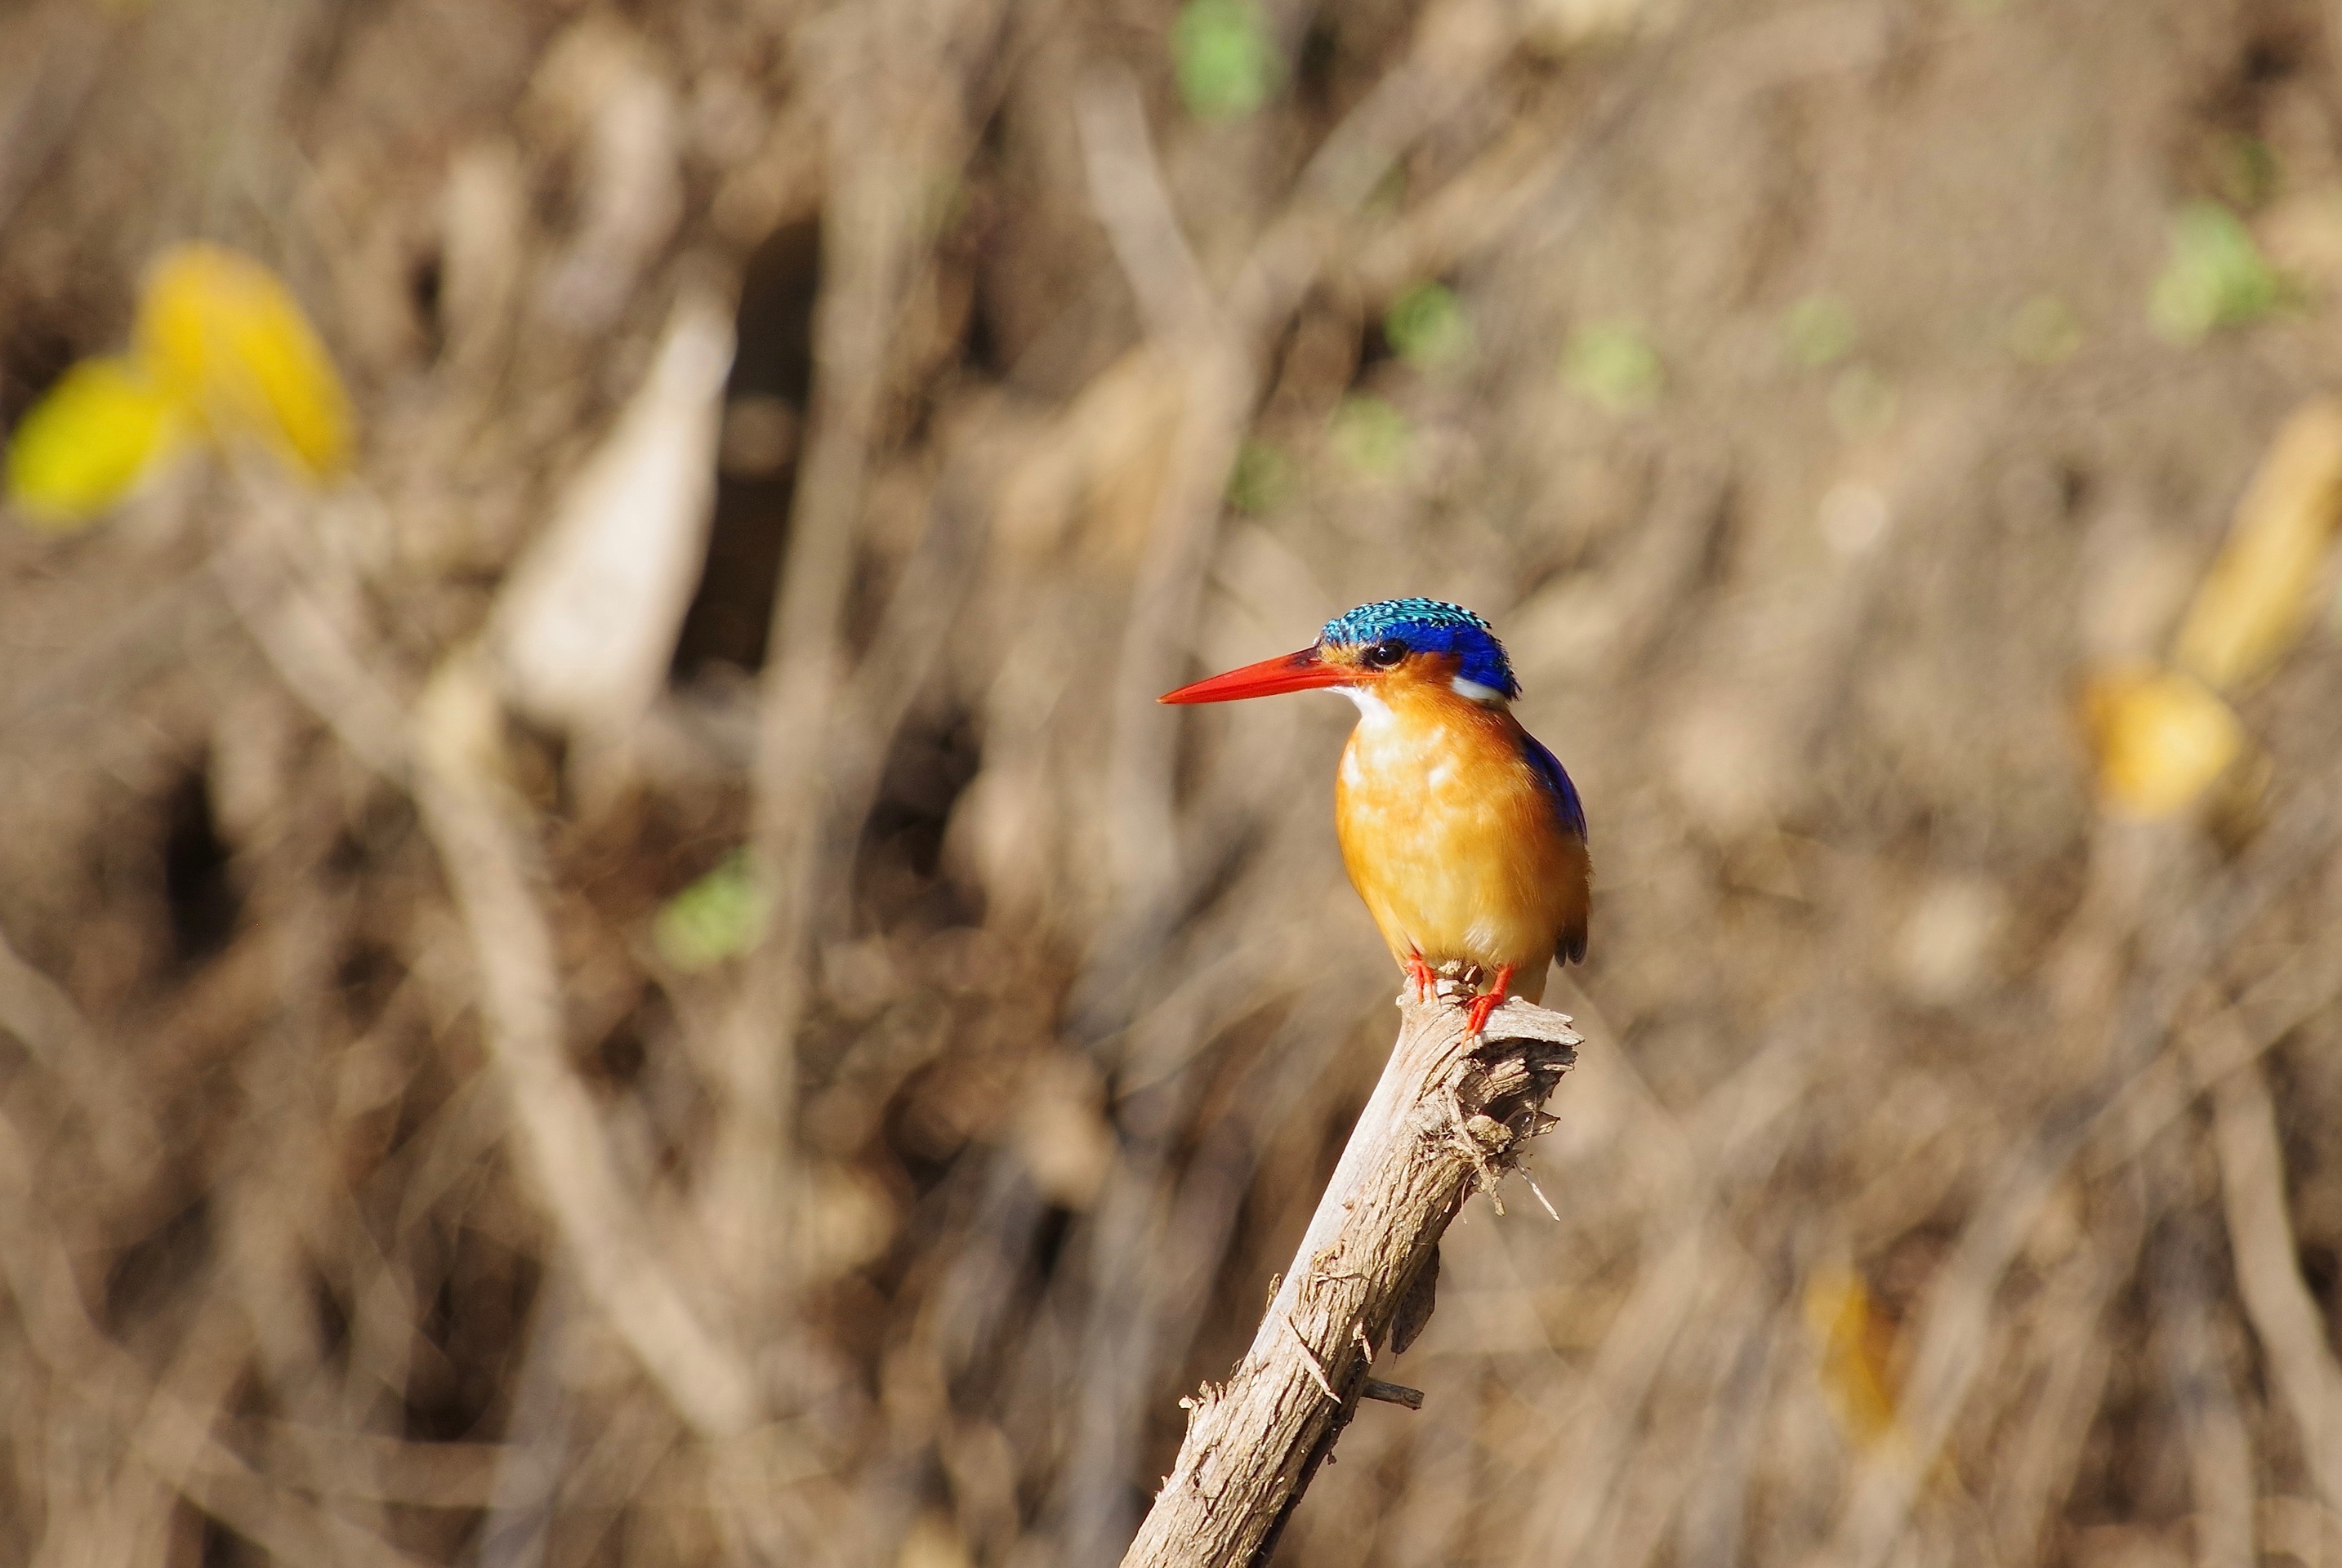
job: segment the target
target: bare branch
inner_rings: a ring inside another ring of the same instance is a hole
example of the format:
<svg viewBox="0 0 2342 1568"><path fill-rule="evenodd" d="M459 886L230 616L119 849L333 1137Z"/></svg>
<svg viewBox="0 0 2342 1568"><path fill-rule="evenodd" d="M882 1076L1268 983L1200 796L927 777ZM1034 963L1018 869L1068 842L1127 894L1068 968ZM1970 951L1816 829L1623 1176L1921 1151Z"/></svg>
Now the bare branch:
<svg viewBox="0 0 2342 1568"><path fill-rule="evenodd" d="M2215 1094L2215 1143L2219 1158L2226 1217L2239 1296L2274 1374L2269 1380L2287 1404L2301 1435L2312 1479L2327 1508L2342 1512L2342 1374L2327 1343L2324 1311L2299 1273L2297 1244L2287 1214L2283 1159L2274 1106L2257 1061L2223 1080Z"/></svg>
<svg viewBox="0 0 2342 1568"><path fill-rule="evenodd" d="M1423 1004L1403 1000L1400 1037L1247 1353L1223 1387L1206 1386L1190 1403L1189 1429L1175 1465L1123 1563L1234 1566L1260 1561L1364 1396L1415 1405L1419 1393L1370 1378L1373 1350L1395 1339L1396 1320L1437 1263L1436 1244L1466 1200L1514 1164L1521 1143L1543 1129L1543 1104L1576 1056L1568 1017L1514 1002L1496 1011L1483 1039L1465 1035L1462 1011L1444 1000Z"/></svg>
<svg viewBox="0 0 2342 1568"><path fill-rule="evenodd" d="M1083 83L1076 107L1090 201L1138 304L1150 335L1175 351L1192 343L1195 333L1216 329L1220 310L1181 229L1153 149L1138 86L1126 69L1102 66Z"/></svg>
<svg viewBox="0 0 2342 1568"><path fill-rule="evenodd" d="M533 887L540 877L530 836L511 824L487 738L501 717L485 672L458 661L436 678L419 709L415 794L464 917L480 969L485 1035L505 1084L524 1155L588 1292L686 1419L705 1434L734 1434L756 1423L760 1409L746 1357L701 1317L683 1286L663 1265L645 1217L614 1164L587 1091L565 1060L552 933Z"/></svg>
<svg viewBox="0 0 2342 1568"><path fill-rule="evenodd" d="M813 405L762 680L755 781L754 851L773 894L773 921L719 1042L726 1108L716 1134L702 1209L743 1300L766 1305L786 1291L792 1236L786 1176L794 1157L797 1029L806 1001L808 945L826 867L822 853L833 785L828 745L847 668L842 634L857 549L869 460L885 380L889 318L914 240L901 170L907 150L873 126L876 110L855 109L835 129L839 180L824 219L824 285L816 319Z"/></svg>

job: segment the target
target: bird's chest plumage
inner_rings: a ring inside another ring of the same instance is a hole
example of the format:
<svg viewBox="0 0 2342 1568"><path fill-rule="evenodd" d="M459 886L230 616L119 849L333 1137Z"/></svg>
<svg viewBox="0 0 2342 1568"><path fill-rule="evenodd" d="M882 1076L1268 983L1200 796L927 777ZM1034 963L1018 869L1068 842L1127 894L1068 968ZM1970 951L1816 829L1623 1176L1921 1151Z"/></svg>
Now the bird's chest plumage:
<svg viewBox="0 0 2342 1568"><path fill-rule="evenodd" d="M1394 707L1367 703L1343 757L1336 789L1336 820L1346 868L1393 951L1404 960L1410 948L1435 964L1453 959L1486 965L1515 964L1540 975L1574 904L1582 911L1585 894L1584 845L1560 826L1553 802L1524 758L1508 717L1470 704L1440 701Z"/></svg>

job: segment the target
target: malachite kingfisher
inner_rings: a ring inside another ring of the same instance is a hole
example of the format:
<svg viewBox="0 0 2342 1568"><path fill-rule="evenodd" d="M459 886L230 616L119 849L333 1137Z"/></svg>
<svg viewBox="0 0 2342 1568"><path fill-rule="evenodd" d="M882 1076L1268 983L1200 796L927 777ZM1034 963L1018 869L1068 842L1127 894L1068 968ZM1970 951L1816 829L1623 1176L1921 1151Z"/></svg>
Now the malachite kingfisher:
<svg viewBox="0 0 2342 1568"><path fill-rule="evenodd" d="M1476 969L1489 984L1470 1004L1468 1029L1477 1034L1509 991L1534 1004L1544 994L1548 960L1581 962L1587 947L1591 871L1586 815L1577 791L1556 755L1522 727L1509 709L1520 691L1506 653L1486 619L1456 604L1420 597L1366 604L1327 623L1312 646L1186 685L1158 699L1165 704L1202 704L1324 687L1346 695L1360 711L1336 774L1336 824L1347 874L1420 998L1429 995L1444 965Z"/></svg>

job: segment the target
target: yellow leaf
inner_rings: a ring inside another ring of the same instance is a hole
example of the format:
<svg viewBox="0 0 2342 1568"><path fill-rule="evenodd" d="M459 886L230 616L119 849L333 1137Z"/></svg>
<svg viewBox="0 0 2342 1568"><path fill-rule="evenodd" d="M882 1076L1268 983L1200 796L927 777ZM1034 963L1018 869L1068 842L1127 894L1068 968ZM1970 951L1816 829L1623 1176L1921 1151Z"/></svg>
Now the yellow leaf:
<svg viewBox="0 0 2342 1568"><path fill-rule="evenodd" d="M2084 694L2084 719L2097 763L2097 785L2101 803L2109 809L2141 817L2168 816L2190 806L2221 776L2245 748L2243 726L2224 701L2191 675L2148 665L2103 672L2092 677Z"/></svg>
<svg viewBox="0 0 2342 1568"><path fill-rule="evenodd" d="M177 439L177 424L172 401L129 360L109 357L86 360L73 366L20 421L8 444L5 485L11 504L34 523L61 531L78 526L125 497Z"/></svg>
<svg viewBox="0 0 2342 1568"><path fill-rule="evenodd" d="M1803 1303L1805 1320L1816 1343L1824 1391L1842 1426L1856 1443L1867 1446L1893 1434L1897 1427L1891 1368L1895 1334L1894 1322L1877 1308L1863 1278L1852 1270L1841 1267L1821 1270L1806 1285Z"/></svg>
<svg viewBox="0 0 2342 1568"><path fill-rule="evenodd" d="M2283 424L2237 508L2224 547L2191 604L2175 645L2174 663L2216 690L2227 690L2266 672L2299 637L2314 614L2312 594L2322 556L2342 516L2342 402L2318 400L2301 408Z"/></svg>
<svg viewBox="0 0 2342 1568"><path fill-rule="evenodd" d="M267 268L235 252L206 245L184 245L167 251L153 265L142 295L135 333L136 350L156 381L185 403L218 441L255 440L286 464L316 477L331 476L348 461L350 415L346 394L318 336L287 287Z"/></svg>

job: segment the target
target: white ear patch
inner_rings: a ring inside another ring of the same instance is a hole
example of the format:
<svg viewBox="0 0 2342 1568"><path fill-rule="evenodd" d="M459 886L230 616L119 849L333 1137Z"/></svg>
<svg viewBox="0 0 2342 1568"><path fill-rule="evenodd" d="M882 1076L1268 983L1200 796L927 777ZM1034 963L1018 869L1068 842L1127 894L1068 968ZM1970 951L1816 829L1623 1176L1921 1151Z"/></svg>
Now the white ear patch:
<svg viewBox="0 0 2342 1568"><path fill-rule="evenodd" d="M1504 700L1503 694L1496 688L1457 675L1450 679L1451 690L1468 700L1485 705L1499 705Z"/></svg>

